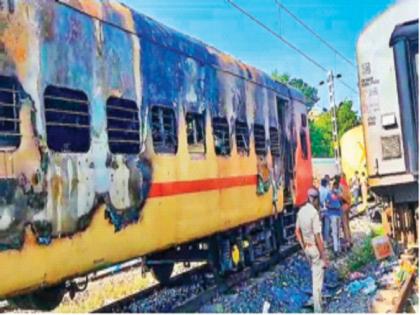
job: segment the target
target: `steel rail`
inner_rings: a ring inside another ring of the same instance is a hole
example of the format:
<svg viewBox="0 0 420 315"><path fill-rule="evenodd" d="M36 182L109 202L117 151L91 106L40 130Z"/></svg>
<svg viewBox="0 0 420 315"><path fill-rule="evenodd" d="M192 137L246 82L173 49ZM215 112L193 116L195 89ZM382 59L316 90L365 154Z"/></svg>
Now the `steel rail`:
<svg viewBox="0 0 420 315"><path fill-rule="evenodd" d="M170 279L168 284L164 285L159 283L151 286L138 292L128 296L104 306L95 310L90 313L117 313L126 312L124 308L128 306L132 303L149 297L166 288L169 288L185 284L191 281L195 275L202 273L209 270L209 265L204 265L199 267L195 268L183 273L181 273Z"/></svg>

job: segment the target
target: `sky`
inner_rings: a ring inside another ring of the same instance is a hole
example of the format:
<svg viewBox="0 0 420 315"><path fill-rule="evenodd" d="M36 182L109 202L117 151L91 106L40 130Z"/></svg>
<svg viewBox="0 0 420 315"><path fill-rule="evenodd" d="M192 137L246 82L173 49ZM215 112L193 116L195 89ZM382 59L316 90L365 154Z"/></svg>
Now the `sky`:
<svg viewBox="0 0 420 315"><path fill-rule="evenodd" d="M270 74L275 70L299 78L318 88L321 99L315 107L319 108L329 108L327 85L319 86L319 82L326 79L326 73L309 62L265 30L236 10L225 0L119 0L132 8L181 32L199 39L225 52L246 63L254 66ZM368 23L395 2L395 0L279 0L282 4L307 24L341 53L356 64L356 44L358 37ZM342 79L357 91L357 69L349 65L295 21L275 4L275 0L236 0L233 1L255 16L318 62L324 67L342 75ZM337 81L336 86L336 100L337 104L346 99L354 101L354 109L359 112L359 96Z"/></svg>

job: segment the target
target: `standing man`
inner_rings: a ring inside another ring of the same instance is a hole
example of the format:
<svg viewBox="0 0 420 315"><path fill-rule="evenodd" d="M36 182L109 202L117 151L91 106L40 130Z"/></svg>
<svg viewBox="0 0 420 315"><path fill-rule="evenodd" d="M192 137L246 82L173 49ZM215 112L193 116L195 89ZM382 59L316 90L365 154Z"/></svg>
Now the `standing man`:
<svg viewBox="0 0 420 315"><path fill-rule="evenodd" d="M319 207L319 195L318 190L314 188L310 188L308 192L308 201L299 211L297 217L295 234L297 239L305 254L311 264L312 274L313 292L314 310L317 314L322 312L322 292L324 276L324 267L327 267L329 263L326 251L325 250L321 234L322 230L318 211Z"/></svg>
<svg viewBox="0 0 420 315"><path fill-rule="evenodd" d="M342 222L344 235L346 242L346 248L344 249L348 250L353 247L350 225L350 215L352 200L351 192L346 179L346 175L343 173L340 180L340 186L342 193Z"/></svg>
<svg viewBox="0 0 420 315"><path fill-rule="evenodd" d="M341 229L342 205L341 196L342 194L339 186L339 182L335 180L331 191L326 199L327 213L329 217L332 233L333 243L333 247L335 255L338 255L341 251L340 231Z"/></svg>
<svg viewBox="0 0 420 315"><path fill-rule="evenodd" d="M327 214L326 200L330 191L329 187L328 186L328 182L326 178L321 179L321 184L319 188L320 209L321 215L322 228L322 232L323 240L327 245L330 239L330 225L329 218Z"/></svg>

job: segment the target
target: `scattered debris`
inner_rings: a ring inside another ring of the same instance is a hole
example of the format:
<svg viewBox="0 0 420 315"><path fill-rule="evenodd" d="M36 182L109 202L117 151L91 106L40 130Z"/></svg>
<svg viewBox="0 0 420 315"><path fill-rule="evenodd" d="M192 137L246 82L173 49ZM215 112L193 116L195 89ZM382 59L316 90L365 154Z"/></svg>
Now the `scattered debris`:
<svg viewBox="0 0 420 315"><path fill-rule="evenodd" d="M366 275L360 272L357 271L352 273L349 276L349 280L352 280L350 281L361 279L366 277Z"/></svg>
<svg viewBox="0 0 420 315"><path fill-rule="evenodd" d="M389 238L386 236L379 236L372 239L372 246L374 250L375 256L377 260L382 260L389 257L394 255L392 247Z"/></svg>
<svg viewBox="0 0 420 315"><path fill-rule="evenodd" d="M402 254L398 261L395 257L390 261L385 261L381 263L378 270L375 274L378 278L378 283L380 288L373 301L370 310L371 312L384 313L390 312L395 313L408 312L406 311L416 312L415 307L418 303L418 297L416 302L416 298L415 298L418 288L414 289L417 272L418 258L416 258L417 252L409 253L410 251L406 249L406 253ZM411 310L407 310L407 306L411 306Z"/></svg>
<svg viewBox="0 0 420 315"><path fill-rule="evenodd" d="M367 277L366 279L360 280L356 280L350 283L346 288L347 291L352 295L358 294L360 293L367 294L365 295L375 292L377 288L375 280L371 277Z"/></svg>

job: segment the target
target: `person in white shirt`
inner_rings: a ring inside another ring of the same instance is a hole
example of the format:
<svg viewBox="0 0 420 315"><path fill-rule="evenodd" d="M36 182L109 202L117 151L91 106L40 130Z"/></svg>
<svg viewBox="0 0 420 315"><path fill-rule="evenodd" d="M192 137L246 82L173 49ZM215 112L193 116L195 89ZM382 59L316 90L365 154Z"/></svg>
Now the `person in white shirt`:
<svg viewBox="0 0 420 315"><path fill-rule="evenodd" d="M311 264L313 288L314 311L317 313L322 313L322 291L324 276L324 267L327 267L329 263L321 234L322 230L318 209L319 209L319 191L315 188L310 188L308 192L308 201L305 205L301 207L297 215L296 227L295 231L296 237L306 256L309 260Z"/></svg>

